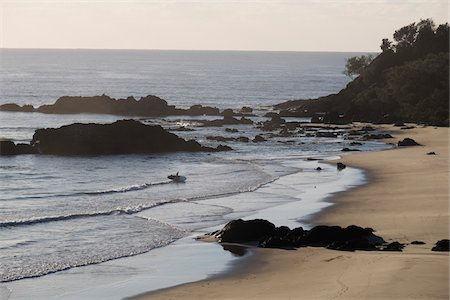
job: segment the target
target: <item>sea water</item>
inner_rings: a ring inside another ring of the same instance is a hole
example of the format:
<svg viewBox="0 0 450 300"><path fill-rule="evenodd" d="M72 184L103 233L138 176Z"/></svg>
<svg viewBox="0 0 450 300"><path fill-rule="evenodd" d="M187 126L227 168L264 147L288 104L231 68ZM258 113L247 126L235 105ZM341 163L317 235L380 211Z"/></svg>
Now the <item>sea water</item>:
<svg viewBox="0 0 450 300"><path fill-rule="evenodd" d="M345 179L333 168L324 167L321 173L316 172L317 162L306 161L305 158L328 158L338 155L348 142L340 138L303 137L277 137L262 143L228 142L235 151L218 153L178 153L151 155L125 155L82 157L41 156L31 155L0 157L0 282L8 282L45 275L82 266L88 266L150 252L203 229L222 225L235 217L262 216L280 225L294 226L325 206L317 204L340 179L345 181L340 188L362 178L358 171ZM316 97L339 91L349 81L342 73L346 58L356 53L246 52L190 51L48 50L0 50L1 68L0 104L12 102L37 106L52 103L62 95L79 95L88 96L106 94L116 98L154 94L179 107L201 104L225 108L253 107L259 113L266 111L274 104L291 99ZM28 143L37 128L56 127L77 122L111 123L123 117L91 114L64 115L0 112L0 137ZM176 117L143 119L147 123L156 123L168 128L183 125L195 130L175 133L187 139L195 139L202 144L213 146L219 144L206 139L209 135L254 137L262 132L257 128L242 125L228 126L237 129L238 133L225 132L223 128L196 127L196 119L213 117ZM179 172L188 178L184 185L168 181L167 175ZM360 150L382 149L384 144L367 142ZM263 213L266 209L280 207L277 215ZM261 117L253 117L254 121L263 121Z"/></svg>

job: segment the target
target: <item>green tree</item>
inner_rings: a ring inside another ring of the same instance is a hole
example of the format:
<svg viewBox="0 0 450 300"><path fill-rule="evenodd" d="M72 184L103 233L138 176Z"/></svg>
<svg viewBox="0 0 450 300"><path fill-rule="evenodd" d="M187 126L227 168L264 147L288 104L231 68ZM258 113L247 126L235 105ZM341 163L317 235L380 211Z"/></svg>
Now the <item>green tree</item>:
<svg viewBox="0 0 450 300"><path fill-rule="evenodd" d="M373 55L369 54L368 55L364 55L351 57L347 59L346 60L345 70L343 72L344 74L353 79L355 75L356 76L360 75L364 70L373 60Z"/></svg>

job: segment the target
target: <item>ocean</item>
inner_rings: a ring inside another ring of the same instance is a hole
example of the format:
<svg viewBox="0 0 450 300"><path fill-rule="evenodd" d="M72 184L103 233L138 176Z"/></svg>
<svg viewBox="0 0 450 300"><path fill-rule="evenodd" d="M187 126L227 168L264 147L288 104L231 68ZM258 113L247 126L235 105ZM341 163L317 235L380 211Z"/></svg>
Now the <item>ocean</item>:
<svg viewBox="0 0 450 300"><path fill-rule="evenodd" d="M276 137L262 143L228 142L234 151L219 153L177 153L154 155L130 155L74 157L24 155L0 158L0 283L0 298L11 299L28 298L12 287L24 284L28 287L51 276L79 270L86 275L93 266L108 266L108 261L118 262L127 257L144 257L144 253L162 253L172 242L192 244L191 236L218 227L235 218L264 217L279 225L308 226L307 217L330 204L320 203L326 195L364 182L364 172L349 168L346 175L325 164L321 173L315 170L319 163L306 158L335 158L349 142L341 138L319 138L300 134L294 137ZM185 108L197 104L236 109L251 106L259 116L254 121L266 120L261 115L270 110L270 106L287 100L312 98L338 92L350 81L343 73L346 58L359 53L198 51L70 50L35 50L1 49L0 54L0 104L11 103L39 105L53 103L60 95L89 96L105 94L115 98L140 97L150 94L159 96L173 105ZM91 114L58 115L0 112L0 137L20 142L28 142L37 128L57 127L76 122L110 123L123 117ZM195 139L205 145L217 146L207 136L245 136L251 139L262 132L258 128L242 125L225 126L236 129L238 133L226 132L222 127L198 127L196 120L215 117L177 117L142 119L169 128L185 125L195 131L174 132L184 138ZM169 181L167 175L179 172L188 178L185 184L176 184ZM172 283L154 283L155 289L196 279L179 275ZM366 151L386 148L383 143L367 142L360 149ZM153 268L164 268L165 261L158 261ZM201 278L209 272L200 268L197 272ZM96 293L88 298L101 298L106 294ZM132 295L116 293L112 298L119 298ZM151 268L138 274L157 272ZM49 294L42 293L42 298L49 298ZM56 298L64 298L62 292Z"/></svg>

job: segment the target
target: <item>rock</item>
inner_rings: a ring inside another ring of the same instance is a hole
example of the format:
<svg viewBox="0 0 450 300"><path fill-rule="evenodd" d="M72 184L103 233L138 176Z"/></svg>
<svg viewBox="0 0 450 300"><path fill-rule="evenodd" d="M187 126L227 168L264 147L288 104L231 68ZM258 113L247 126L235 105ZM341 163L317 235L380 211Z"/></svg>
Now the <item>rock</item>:
<svg viewBox="0 0 450 300"><path fill-rule="evenodd" d="M234 128L225 128L225 130L226 132L235 133L239 132L239 130Z"/></svg>
<svg viewBox="0 0 450 300"><path fill-rule="evenodd" d="M402 130L406 130L413 129L416 127L414 126L406 126L399 128Z"/></svg>
<svg viewBox="0 0 450 300"><path fill-rule="evenodd" d="M260 135L257 135L252 141L255 143L261 142L265 142L266 140L265 138Z"/></svg>
<svg viewBox="0 0 450 300"><path fill-rule="evenodd" d="M354 146L363 145L362 143L358 142L352 142L351 141L350 146Z"/></svg>
<svg viewBox="0 0 450 300"><path fill-rule="evenodd" d="M416 146L421 145L417 143L417 142L410 138L406 138L404 139L403 140L398 142L398 146L400 147L405 146Z"/></svg>
<svg viewBox="0 0 450 300"><path fill-rule="evenodd" d="M378 134L367 134L362 137L363 140L373 140L384 139L388 139L393 138L392 135L385 133L382 133Z"/></svg>
<svg viewBox="0 0 450 300"><path fill-rule="evenodd" d="M219 115L219 108L198 105L194 105L187 109L179 109L172 105L168 105L167 101L156 96L150 95L143 97L137 100L133 97L129 97L125 99L115 99L105 95L100 96L85 97L75 96L65 96L61 97L53 104L47 105L43 105L37 108L29 105L20 106L12 103L6 104L0 106L0 111L29 112L38 112L52 114L71 114L86 113L109 114L127 116L152 116L185 115Z"/></svg>
<svg viewBox="0 0 450 300"><path fill-rule="evenodd" d="M427 244L425 242L421 241L412 241L411 244L414 245L420 245Z"/></svg>
<svg viewBox="0 0 450 300"><path fill-rule="evenodd" d="M317 131L315 135L317 136L315 137L335 138L337 137L337 133L333 132Z"/></svg>
<svg viewBox="0 0 450 300"><path fill-rule="evenodd" d="M272 131L280 128L282 124L284 124L286 123L285 119L283 119L277 114L273 114L271 118L271 120L263 122L260 128L265 131Z"/></svg>
<svg viewBox="0 0 450 300"><path fill-rule="evenodd" d="M271 223L265 220L260 219L245 221L239 219L229 222L223 229L206 235L216 237L219 242L236 243L240 243L259 242L258 246L264 248L286 248L310 246L319 246L337 250L353 251L356 250L372 250L383 249L382 246L385 242L382 238L373 234L373 229L369 228L363 228L355 225L351 225L345 228L338 226L317 226L308 231L300 227L290 230L287 226L276 227ZM393 250L395 244L390 246Z"/></svg>
<svg viewBox="0 0 450 300"><path fill-rule="evenodd" d="M29 144L20 143L16 145L15 143L9 140L1 140L0 143L0 155L9 155L30 154L35 154L37 153L37 149L31 145Z"/></svg>
<svg viewBox="0 0 450 300"><path fill-rule="evenodd" d="M250 107L245 106L241 108L240 112L246 114L251 114L253 111L254 110Z"/></svg>
<svg viewBox="0 0 450 300"><path fill-rule="evenodd" d="M450 250L450 243L449 239L442 239L444 240L439 240L432 249L432 251L442 251L449 252Z"/></svg>
<svg viewBox="0 0 450 300"><path fill-rule="evenodd" d="M237 138L237 141L247 143L251 140L249 138L244 136L241 136Z"/></svg>
<svg viewBox="0 0 450 300"><path fill-rule="evenodd" d="M226 109L222 111L221 115L225 117L231 117L235 115L234 111L231 109Z"/></svg>
<svg viewBox="0 0 450 300"><path fill-rule="evenodd" d="M238 124L245 125L250 125L254 122L250 119L243 117L240 119L235 118L231 116L224 116L220 121L220 119L208 121L209 120L202 120L198 122L200 122L206 127L219 127L225 125L240 125Z"/></svg>
<svg viewBox="0 0 450 300"><path fill-rule="evenodd" d="M316 169L317 171L321 171L323 169L321 167L317 167Z"/></svg>
<svg viewBox="0 0 450 300"><path fill-rule="evenodd" d="M397 122L392 126L398 127L402 127L406 125L402 122Z"/></svg>
<svg viewBox="0 0 450 300"><path fill-rule="evenodd" d="M218 108L206 106L198 105L193 105L187 110L185 112L186 115L192 115L196 116L205 115L219 115L220 112Z"/></svg>
<svg viewBox="0 0 450 300"><path fill-rule="evenodd" d="M234 220L226 224L224 228L216 233L214 237L218 238L219 242L234 242L232 243L258 241L264 237L269 236L275 229L275 225L270 222L266 220L258 219L246 221L239 219L238 220Z"/></svg>
<svg viewBox="0 0 450 300"><path fill-rule="evenodd" d="M235 139L230 137L216 136L206 136L206 139L220 142L225 142L232 141Z"/></svg>
<svg viewBox="0 0 450 300"><path fill-rule="evenodd" d="M380 250L383 251L397 251L401 252L405 246L405 245L400 243L396 241L383 246Z"/></svg>
<svg viewBox="0 0 450 300"><path fill-rule="evenodd" d="M345 152L360 151L362 151L358 149L348 148L346 147L341 150L341 151Z"/></svg>
<svg viewBox="0 0 450 300"><path fill-rule="evenodd" d="M64 126L57 128L39 129L35 131L31 144L36 144L40 154L68 155L94 155L127 154L158 153L164 152L187 151L191 152L204 151L222 151L226 149L222 148L216 149L202 146L197 142L193 140L186 141L176 135L165 130L160 125L147 125L135 120L123 120L108 124L82 124L78 123Z"/></svg>
<svg viewBox="0 0 450 300"><path fill-rule="evenodd" d="M337 163L337 168L338 170L342 170L346 168L346 165L340 162Z"/></svg>
<svg viewBox="0 0 450 300"><path fill-rule="evenodd" d="M437 154L433 151L431 152L426 153L426 155L435 155Z"/></svg>
<svg viewBox="0 0 450 300"><path fill-rule="evenodd" d="M220 145L218 146L213 150L218 152L223 151L231 151L234 149L226 145Z"/></svg>
<svg viewBox="0 0 450 300"><path fill-rule="evenodd" d="M196 131L193 129L182 126L179 127L170 129L170 131L174 131L187 132Z"/></svg>

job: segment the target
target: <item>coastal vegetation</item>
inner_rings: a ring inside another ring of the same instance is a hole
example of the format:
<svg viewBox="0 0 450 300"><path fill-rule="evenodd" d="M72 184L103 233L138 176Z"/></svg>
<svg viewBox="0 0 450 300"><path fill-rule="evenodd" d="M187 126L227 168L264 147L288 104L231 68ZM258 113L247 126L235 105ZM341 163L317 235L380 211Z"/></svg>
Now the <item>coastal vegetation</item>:
<svg viewBox="0 0 450 300"><path fill-rule="evenodd" d="M327 123L347 123L353 121L364 121L380 123L385 122L414 122L445 126L449 126L449 27L448 23L436 26L430 18L404 26L393 33L393 40L383 39L380 47L382 52L372 60L370 56L353 57L347 60L345 74L349 76L359 75L337 94L333 94L316 99L288 101L274 106L281 111L281 116L312 116L317 121L323 121Z"/></svg>

